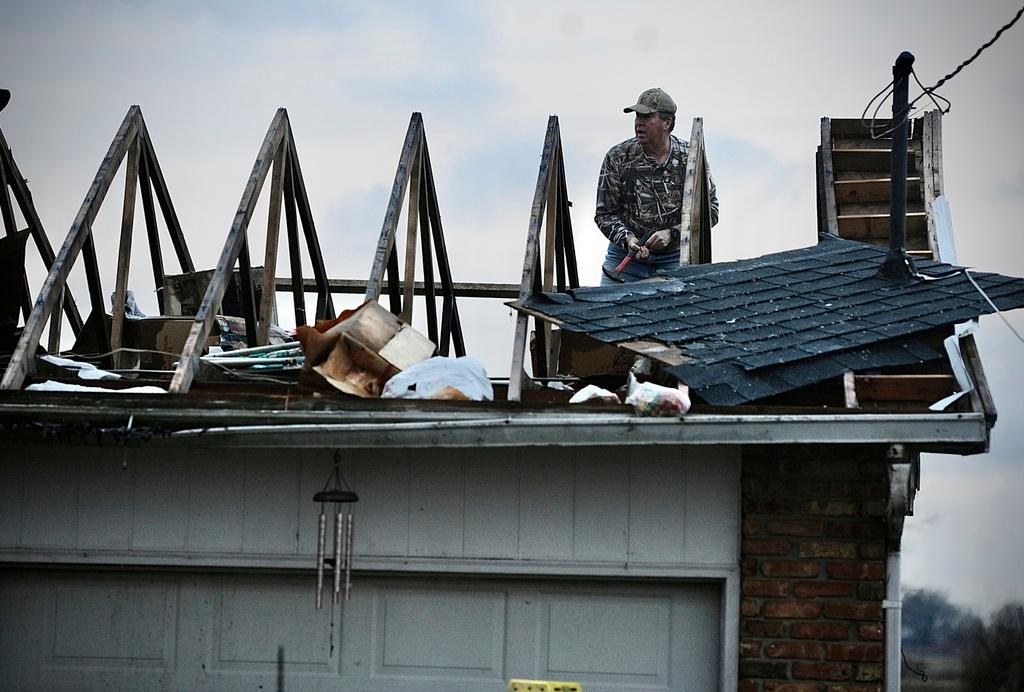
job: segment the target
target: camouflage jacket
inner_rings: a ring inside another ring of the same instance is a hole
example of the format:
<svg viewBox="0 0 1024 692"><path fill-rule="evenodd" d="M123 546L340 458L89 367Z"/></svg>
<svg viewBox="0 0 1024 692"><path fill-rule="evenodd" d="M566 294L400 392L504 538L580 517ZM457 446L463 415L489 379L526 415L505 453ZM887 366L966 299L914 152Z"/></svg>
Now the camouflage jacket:
<svg viewBox="0 0 1024 692"><path fill-rule="evenodd" d="M670 135L671 151L666 163L658 164L646 154L635 136L611 148L605 156L598 180L595 222L608 240L626 251L630 235L641 239L648 231L673 228L673 242L660 254L678 249L682 191L687 162L688 142ZM718 221L718 203L715 185L708 166L712 226Z"/></svg>

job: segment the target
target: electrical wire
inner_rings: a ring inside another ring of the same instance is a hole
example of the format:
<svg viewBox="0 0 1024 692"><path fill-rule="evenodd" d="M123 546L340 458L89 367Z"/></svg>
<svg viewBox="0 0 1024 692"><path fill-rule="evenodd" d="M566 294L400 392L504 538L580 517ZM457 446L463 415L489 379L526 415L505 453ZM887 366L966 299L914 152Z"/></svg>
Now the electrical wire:
<svg viewBox="0 0 1024 692"><path fill-rule="evenodd" d="M952 72L948 74L941 79L934 85L925 91L933 91L941 86L946 82L950 80L977 58L981 53L995 43L1005 31L1012 27L1020 18L1024 12L1024 6L1022 6L1011 20L1000 28L990 40L977 49L973 55L964 61Z"/></svg>
<svg viewBox="0 0 1024 692"><path fill-rule="evenodd" d="M911 68L911 73L923 92L908 103L908 114L901 122L881 132L876 132L876 124L878 112L894 89L894 80L892 80L870 100L862 112L861 121L862 125L870 130L872 139L879 139L887 136L921 112L923 108L910 112L914 105L927 95L941 114L947 114L951 109L951 101L936 92L938 88L953 78L980 56L982 52L994 44L1004 32L1011 28L1024 14L1024 6L1021 6L1012 19L1001 27L990 40L980 46L970 57L959 64L954 70L943 77L930 87L924 87L917 76L916 72ZM865 117L872 106L881 96L881 99L873 112L870 121ZM940 99L947 105L944 109L935 99ZM887 119L884 125L891 125L892 121Z"/></svg>
<svg viewBox="0 0 1024 692"><path fill-rule="evenodd" d="M929 677L925 671L917 669L910 665L906 655L905 650L901 647L901 651L903 662L907 669L920 678L923 683L928 683Z"/></svg>

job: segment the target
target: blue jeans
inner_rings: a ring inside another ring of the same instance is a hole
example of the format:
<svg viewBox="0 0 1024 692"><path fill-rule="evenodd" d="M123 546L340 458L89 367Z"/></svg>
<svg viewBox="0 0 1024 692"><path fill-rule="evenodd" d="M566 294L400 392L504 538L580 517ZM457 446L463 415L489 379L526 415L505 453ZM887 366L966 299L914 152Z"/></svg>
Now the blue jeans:
<svg viewBox="0 0 1024 692"><path fill-rule="evenodd" d="M653 277L658 271L679 267L679 247L664 253L652 253L646 260L638 260L634 258L622 272L620 276L625 282L631 282ZM614 272L614 270L628 254L626 251L614 244L609 243L607 254L602 266L601 286L607 286L616 285L617 282L612 281L605 272Z"/></svg>

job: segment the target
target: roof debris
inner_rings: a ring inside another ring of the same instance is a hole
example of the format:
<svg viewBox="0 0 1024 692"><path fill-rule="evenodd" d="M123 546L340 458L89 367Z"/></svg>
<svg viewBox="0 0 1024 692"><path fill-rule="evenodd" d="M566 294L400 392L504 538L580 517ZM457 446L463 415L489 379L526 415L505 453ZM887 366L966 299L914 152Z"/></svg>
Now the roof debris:
<svg viewBox="0 0 1024 692"><path fill-rule="evenodd" d="M539 294L512 306L572 331L649 356L666 364L665 370L689 386L695 395L713 405L736 405L775 395L843 374L918 363L939 358L940 354L919 338L927 332L994 312L962 268L922 259L916 263L925 280L907 285L876 276L887 249L823 235L819 245L727 263L682 266L649 280L621 285ZM1024 279L971 271L972 276L1000 310L1024 307ZM671 348L651 349L652 340Z"/></svg>

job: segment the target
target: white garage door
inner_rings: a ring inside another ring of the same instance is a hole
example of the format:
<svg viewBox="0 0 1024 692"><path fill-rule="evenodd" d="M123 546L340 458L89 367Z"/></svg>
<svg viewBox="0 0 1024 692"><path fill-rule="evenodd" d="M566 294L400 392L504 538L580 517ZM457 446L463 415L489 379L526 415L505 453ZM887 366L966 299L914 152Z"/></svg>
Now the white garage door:
<svg viewBox="0 0 1024 692"><path fill-rule="evenodd" d="M708 691L718 688L721 586L713 583L492 579L435 576L362 578L355 581L352 600L336 609L313 610L313 578L287 575L25 570L6 570L0 578L0 689L169 689L233 690L472 691L504 691L510 677L581 681L586 692L660 690Z"/></svg>

